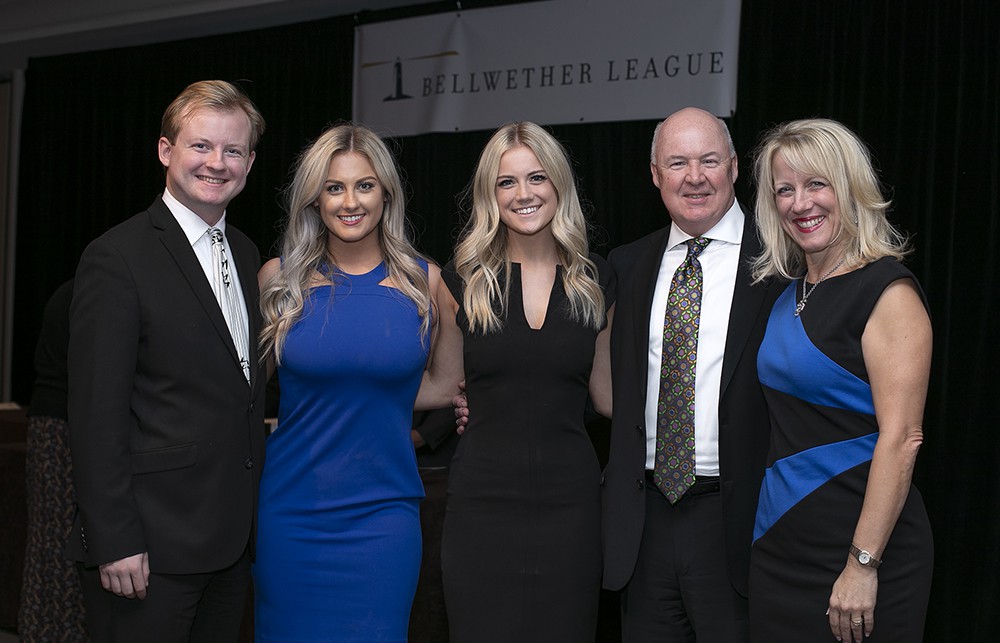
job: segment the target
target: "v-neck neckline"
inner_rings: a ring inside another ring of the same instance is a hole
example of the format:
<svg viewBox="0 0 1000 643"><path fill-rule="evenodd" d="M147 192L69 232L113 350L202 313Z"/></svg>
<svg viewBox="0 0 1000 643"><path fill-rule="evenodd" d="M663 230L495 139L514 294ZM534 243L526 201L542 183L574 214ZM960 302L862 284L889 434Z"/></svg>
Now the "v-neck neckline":
<svg viewBox="0 0 1000 643"><path fill-rule="evenodd" d="M545 329L547 323L550 317L555 291L560 277L561 265L556 264L555 269L555 276L553 280L545 307L545 311L541 325L537 328L533 327L531 323L528 319L524 301L525 295L525 291L523 283L523 275L521 263L516 262L511 262L512 268L516 267L516 276L519 292L519 302L521 318L529 330L535 332L540 332ZM512 279L515 276L512 269Z"/></svg>

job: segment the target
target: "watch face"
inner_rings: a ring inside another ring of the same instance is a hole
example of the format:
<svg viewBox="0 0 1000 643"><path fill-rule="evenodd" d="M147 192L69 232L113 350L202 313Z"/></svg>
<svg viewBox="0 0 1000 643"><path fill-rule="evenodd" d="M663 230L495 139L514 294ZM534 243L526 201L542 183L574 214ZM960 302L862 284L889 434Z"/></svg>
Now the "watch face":
<svg viewBox="0 0 1000 643"><path fill-rule="evenodd" d="M858 555L858 561L863 565L867 565L871 562L872 556L866 551L862 550Z"/></svg>

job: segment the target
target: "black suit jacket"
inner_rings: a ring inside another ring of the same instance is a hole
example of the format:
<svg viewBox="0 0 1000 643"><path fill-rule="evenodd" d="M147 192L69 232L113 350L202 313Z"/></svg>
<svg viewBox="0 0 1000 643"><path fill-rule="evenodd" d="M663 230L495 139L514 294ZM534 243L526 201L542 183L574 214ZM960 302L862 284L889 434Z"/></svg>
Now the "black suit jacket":
<svg viewBox="0 0 1000 643"><path fill-rule="evenodd" d="M669 226L611 252L609 259L617 275L619 287L611 341L614 405L609 459L603 478L604 587L619 590L630 580L635 567L645 519L644 478L646 455L645 411L649 320L656 279L669 234ZM756 357L771 307L781 288L769 282L751 286L748 260L760 251L751 216L746 217L724 355L719 406L719 451L727 562L731 583L740 594L746 596L753 523L769 441L769 419L756 371Z"/></svg>
<svg viewBox="0 0 1000 643"><path fill-rule="evenodd" d="M70 438L79 511L67 551L89 567L148 551L151 572L173 574L202 573L221 569L237 561L252 540L258 482L263 463L264 369L252 358L250 386L243 375L232 338L211 287L183 231L160 197L149 208L107 232L87 247L78 266L71 315L69 364ZM256 274L261 260L253 242L230 225L226 233L248 308L251 353L261 328Z"/></svg>

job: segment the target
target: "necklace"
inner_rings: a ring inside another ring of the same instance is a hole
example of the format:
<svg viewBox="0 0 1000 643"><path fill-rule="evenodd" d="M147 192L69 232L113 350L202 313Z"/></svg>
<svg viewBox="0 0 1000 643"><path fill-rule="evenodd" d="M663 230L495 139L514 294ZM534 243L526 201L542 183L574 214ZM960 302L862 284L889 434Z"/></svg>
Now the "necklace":
<svg viewBox="0 0 1000 643"><path fill-rule="evenodd" d="M805 286L806 284L805 277L803 277L803 294L802 298L797 304L794 311L795 317L798 317L806 305L808 299L818 286L830 276L845 263L846 257L844 257L815 283L806 291Z"/></svg>

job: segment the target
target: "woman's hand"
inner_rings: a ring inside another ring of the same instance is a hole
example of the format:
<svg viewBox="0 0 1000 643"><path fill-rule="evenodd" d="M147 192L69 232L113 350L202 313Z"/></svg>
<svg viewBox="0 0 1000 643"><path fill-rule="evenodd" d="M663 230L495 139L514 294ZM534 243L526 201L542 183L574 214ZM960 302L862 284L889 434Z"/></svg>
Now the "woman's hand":
<svg viewBox="0 0 1000 643"><path fill-rule="evenodd" d="M876 603L878 584L877 570L859 564L856 560L850 557L844 570L838 578L833 587L829 603L828 616L831 630L838 641L859 642L865 637L870 636L874 627L874 608Z"/></svg>

